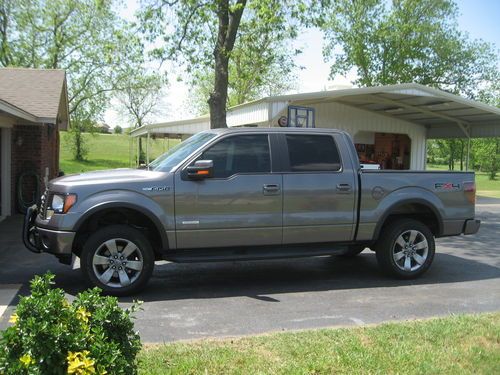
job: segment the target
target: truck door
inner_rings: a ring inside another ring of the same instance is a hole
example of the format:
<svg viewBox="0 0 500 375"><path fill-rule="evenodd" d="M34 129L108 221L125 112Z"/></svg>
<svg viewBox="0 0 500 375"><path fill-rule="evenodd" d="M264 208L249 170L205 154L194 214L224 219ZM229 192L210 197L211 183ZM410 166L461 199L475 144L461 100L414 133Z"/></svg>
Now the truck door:
<svg viewBox="0 0 500 375"><path fill-rule="evenodd" d="M288 133L282 135L282 144L288 159L283 176L283 243L314 243L350 241L353 237L353 231L355 222L356 176L352 168L348 151L338 146L345 146L345 140L338 134L325 133L313 134Z"/></svg>
<svg viewBox="0 0 500 375"><path fill-rule="evenodd" d="M182 171L177 171L175 178L175 208L177 248L192 248L282 244L282 175L272 173L269 134L230 134L211 145L188 165L193 165L196 160L213 160L213 176L197 181L188 179Z"/></svg>

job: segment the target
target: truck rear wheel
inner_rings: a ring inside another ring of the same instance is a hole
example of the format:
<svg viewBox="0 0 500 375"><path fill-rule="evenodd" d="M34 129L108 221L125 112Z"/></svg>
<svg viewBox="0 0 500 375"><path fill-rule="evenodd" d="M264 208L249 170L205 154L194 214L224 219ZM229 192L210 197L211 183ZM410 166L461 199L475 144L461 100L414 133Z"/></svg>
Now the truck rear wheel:
<svg viewBox="0 0 500 375"><path fill-rule="evenodd" d="M90 236L83 247L81 255L81 267L84 277L89 284L99 287L107 294L118 296L130 295L139 291L146 285L152 273L154 265L154 253L148 240L138 229L125 225L113 225L102 228Z"/></svg>
<svg viewBox="0 0 500 375"><path fill-rule="evenodd" d="M376 255L378 263L382 270L387 274L403 279L410 279L415 278L427 271L433 260L435 252L435 243L433 234L426 225L416 220L410 219L404 219L392 222L385 227L381 233L376 248Z"/></svg>

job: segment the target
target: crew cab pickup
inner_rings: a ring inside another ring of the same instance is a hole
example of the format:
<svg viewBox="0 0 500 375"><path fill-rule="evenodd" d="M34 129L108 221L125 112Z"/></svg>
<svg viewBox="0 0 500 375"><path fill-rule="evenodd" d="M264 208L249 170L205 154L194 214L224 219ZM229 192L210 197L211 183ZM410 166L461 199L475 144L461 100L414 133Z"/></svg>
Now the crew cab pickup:
<svg viewBox="0 0 500 375"><path fill-rule="evenodd" d="M29 209L24 223L23 240L30 251L52 253L67 265L79 256L81 270L88 283L99 287L109 294L124 295L136 292L145 286L152 273L155 261L192 262L247 260L326 255L353 256L368 248L374 251L381 269L387 274L406 279L417 277L430 268L435 252L435 238L477 233L481 222L475 218L475 177L473 172L443 172L362 170L351 137L343 131L324 129L271 128L247 128L204 131L191 137L159 157L144 169L121 169L69 175L50 181L39 205Z"/></svg>

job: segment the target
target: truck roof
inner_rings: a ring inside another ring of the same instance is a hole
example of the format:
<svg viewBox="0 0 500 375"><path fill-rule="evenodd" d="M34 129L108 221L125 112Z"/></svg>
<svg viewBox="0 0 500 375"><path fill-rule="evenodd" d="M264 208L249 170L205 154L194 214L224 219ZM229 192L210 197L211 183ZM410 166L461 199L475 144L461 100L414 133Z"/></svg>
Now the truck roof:
<svg viewBox="0 0 500 375"><path fill-rule="evenodd" d="M336 133L349 134L342 130L337 129L323 128L308 128L286 127L233 127L231 128L226 128L212 129L205 131L208 132L219 134L235 133L244 132L254 132L277 133L288 133L292 132L301 133Z"/></svg>

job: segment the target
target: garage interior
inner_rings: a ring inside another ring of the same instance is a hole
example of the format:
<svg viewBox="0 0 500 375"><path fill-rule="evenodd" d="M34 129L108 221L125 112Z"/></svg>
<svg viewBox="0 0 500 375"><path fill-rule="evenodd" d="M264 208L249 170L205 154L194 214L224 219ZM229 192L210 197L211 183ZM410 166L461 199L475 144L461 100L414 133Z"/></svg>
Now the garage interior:
<svg viewBox="0 0 500 375"><path fill-rule="evenodd" d="M370 164L379 165L380 169L401 170L410 170L411 139L405 134L370 132L360 132L354 138L355 146L361 164Z"/></svg>

